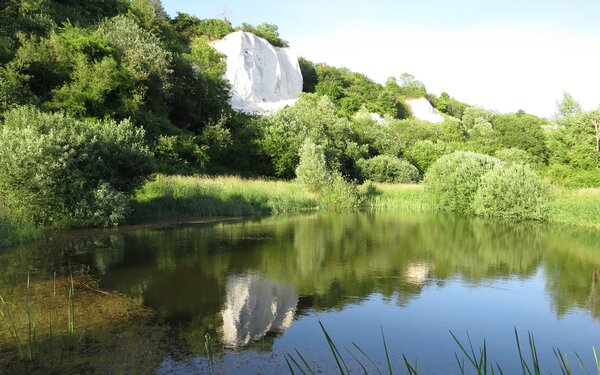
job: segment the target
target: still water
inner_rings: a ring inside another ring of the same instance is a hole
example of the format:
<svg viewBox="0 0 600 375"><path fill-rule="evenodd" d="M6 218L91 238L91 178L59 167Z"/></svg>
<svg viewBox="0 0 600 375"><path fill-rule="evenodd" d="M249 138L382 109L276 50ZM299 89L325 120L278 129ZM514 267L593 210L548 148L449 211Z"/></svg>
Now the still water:
<svg viewBox="0 0 600 375"><path fill-rule="evenodd" d="M377 372L371 363L354 348L353 341L383 370L387 368L382 339L383 330L393 367L405 374L403 354L425 374L444 374L460 372L453 354L460 351L449 331L467 343L467 331L477 351L485 338L490 362L498 362L506 374L521 372L514 333L517 328L525 347L529 330L535 338L543 373L560 373L552 348L557 347L568 354L574 368L578 370L576 351L591 371L595 369L592 347L600 348L600 268L600 230L536 224L514 224L439 215L412 215L392 213L358 213L350 214L317 214L204 224L192 224L156 229L141 229L116 232L83 232L50 240L36 252L60 252L58 258L39 255L39 269L53 269L64 265L66 257L100 277L100 287L116 290L143 301L144 305L157 310L170 324L181 329L191 355L179 360L165 358L158 373L190 373L210 371L204 339L211 338L214 373L288 373L284 355L298 350L314 368L325 373L336 372L336 365L320 326L321 321L356 374L362 371L345 347L365 363L368 370Z"/></svg>

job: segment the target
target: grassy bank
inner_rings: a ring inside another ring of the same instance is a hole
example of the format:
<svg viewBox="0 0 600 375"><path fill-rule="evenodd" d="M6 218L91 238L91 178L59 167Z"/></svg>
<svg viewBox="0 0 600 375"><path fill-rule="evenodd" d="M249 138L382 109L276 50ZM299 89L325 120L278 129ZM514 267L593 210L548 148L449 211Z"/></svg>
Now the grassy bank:
<svg viewBox="0 0 600 375"><path fill-rule="evenodd" d="M318 198L294 181L252 180L235 177L192 177L159 175L136 192L132 204L132 212L128 219L129 223L163 219L232 216L244 216L298 212L317 209L319 205ZM600 189L576 189L554 188L550 205L549 221L552 222L600 228ZM376 191L363 204L365 208L376 210L391 210L407 212L426 212L435 210L422 185L412 184L376 184ZM0 247L17 244L40 237L43 233L43 229L30 226L20 226L13 223L0 213Z"/></svg>
<svg viewBox="0 0 600 375"><path fill-rule="evenodd" d="M201 177L159 176L153 181L149 182L136 194L133 206L132 221L179 217L241 216L260 214L272 214L304 211L318 208L318 202L315 196L294 181L251 180L234 177ZM549 206L550 211L549 222L596 227L600 228L600 189L573 189L555 188ZM376 184L376 193L364 202L365 208L377 210L393 210L407 212L425 212L434 210L423 184Z"/></svg>
<svg viewBox="0 0 600 375"><path fill-rule="evenodd" d="M285 181L253 180L243 179L236 177L199 177L167 176L159 175L154 180L147 183L135 195L133 205L133 212L129 221L182 217L242 216L261 214L269 214L304 211L316 208L316 198L297 183Z"/></svg>

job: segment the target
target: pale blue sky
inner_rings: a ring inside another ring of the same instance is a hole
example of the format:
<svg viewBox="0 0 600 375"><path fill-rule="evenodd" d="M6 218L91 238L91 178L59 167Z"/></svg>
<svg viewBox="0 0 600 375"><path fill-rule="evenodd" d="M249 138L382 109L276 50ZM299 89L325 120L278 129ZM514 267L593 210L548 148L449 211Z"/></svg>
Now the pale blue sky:
<svg viewBox="0 0 600 375"><path fill-rule="evenodd" d="M521 108L541 116L550 116L563 90L569 91L589 109L597 107L600 103L600 0L512 0L496 1L474 0L373 0L369 1L347 0L304 0L292 1L254 0L223 0L207 1L163 0L163 4L171 17L182 11L203 18L219 18L225 14L235 25L245 22L256 24L264 21L277 24L283 39L288 40L295 51L313 61L348 67L381 82L389 76L397 76L406 71L414 74L425 83L429 90L438 93L443 90L462 100L502 111L515 111Z"/></svg>

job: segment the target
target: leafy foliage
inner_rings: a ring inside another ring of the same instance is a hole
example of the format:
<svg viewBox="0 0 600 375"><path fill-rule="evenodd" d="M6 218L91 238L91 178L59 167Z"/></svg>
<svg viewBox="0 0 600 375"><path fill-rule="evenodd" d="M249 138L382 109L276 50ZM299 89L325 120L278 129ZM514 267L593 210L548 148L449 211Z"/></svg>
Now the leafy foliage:
<svg viewBox="0 0 600 375"><path fill-rule="evenodd" d="M428 139L418 141L409 148L407 152L407 157L411 162L411 163L417 167L421 174L425 174L431 165L442 156L450 152L450 146L444 142L434 142Z"/></svg>
<svg viewBox="0 0 600 375"><path fill-rule="evenodd" d="M545 220L548 215L548 204L550 192L550 185L535 174L529 165L517 164L506 165L499 165L482 176L480 185L474 197L473 206L475 213L482 216L500 218L510 220Z"/></svg>
<svg viewBox="0 0 600 375"><path fill-rule="evenodd" d="M261 119L260 124L262 135L259 143L263 151L272 160L275 172L278 176L290 178L294 176L294 172L299 160L298 151L306 138L310 138L323 147L328 168L333 171L339 170L343 173L350 173L356 161L366 153L366 148L359 146L352 128L348 120L337 115L334 105L327 97L320 97L314 94L303 94L295 106L285 108L271 116Z"/></svg>
<svg viewBox="0 0 600 375"><path fill-rule="evenodd" d="M541 126L546 125L545 120L532 115L516 114L496 115L492 121L494 130L499 147L510 148L517 148L526 151L541 163L546 163L548 156L548 152L546 144L546 138Z"/></svg>
<svg viewBox="0 0 600 375"><path fill-rule="evenodd" d="M172 21L175 29L178 33L189 41L193 41L196 37L203 36L211 40L216 40L221 39L234 30L231 24L228 20L214 19L199 19L198 17L192 16L186 13L178 13L176 17Z"/></svg>
<svg viewBox="0 0 600 375"><path fill-rule="evenodd" d="M405 103L392 93L380 85L374 82L364 75L353 72L345 68L337 68L322 64L315 65L318 81L315 87L315 92L319 95L326 95L335 105L341 115L350 117L360 110L361 106L365 105L368 111L378 113L381 115L387 114L396 118L403 118L408 117L408 110Z"/></svg>
<svg viewBox="0 0 600 375"><path fill-rule="evenodd" d="M240 27L237 29L254 34L267 40L271 44L276 47L288 47L288 42L280 38L278 27L277 25L264 22L256 26L246 23L242 23Z"/></svg>
<svg viewBox="0 0 600 375"><path fill-rule="evenodd" d="M322 147L318 146L310 139L306 139L299 151L299 163L296 169L296 177L299 182L312 192L319 192L329 184L331 180L330 172L327 169L324 153Z"/></svg>
<svg viewBox="0 0 600 375"><path fill-rule="evenodd" d="M496 151L494 155L495 157L503 162L508 165L513 164L534 164L535 160L533 156L526 151L518 148L510 147L512 148L503 148Z"/></svg>
<svg viewBox="0 0 600 375"><path fill-rule="evenodd" d="M418 169L409 162L405 160L392 156L386 155L380 155L373 158L360 160L358 164L364 178L370 180L377 182L398 183L414 183L419 181L420 177Z"/></svg>
<svg viewBox="0 0 600 375"><path fill-rule="evenodd" d="M145 143L143 130L134 126L127 120L120 122L110 120L88 123L76 120L63 114L48 114L29 107L21 107L8 112L3 125L0 129L0 204L20 222L41 224L53 226L76 225L114 225L123 219L129 194L143 183L151 169L151 155Z"/></svg>
<svg viewBox="0 0 600 375"><path fill-rule="evenodd" d="M473 199L480 185L481 177L487 172L502 163L499 160L490 156L468 151L458 151L443 156L436 161L429 169L424 179L427 189L431 194L434 202L437 207L443 210L458 212L471 212Z"/></svg>

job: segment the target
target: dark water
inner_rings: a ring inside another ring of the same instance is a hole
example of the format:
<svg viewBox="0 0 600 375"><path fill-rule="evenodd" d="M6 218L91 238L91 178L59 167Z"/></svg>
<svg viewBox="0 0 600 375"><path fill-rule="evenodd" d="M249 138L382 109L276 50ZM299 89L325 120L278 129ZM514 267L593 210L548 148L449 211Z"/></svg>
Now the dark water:
<svg viewBox="0 0 600 375"><path fill-rule="evenodd" d="M214 371L218 373L287 373L284 355L298 350L314 367L326 373L336 372L335 362L318 323L322 322L356 374L362 372L352 357L343 348L352 349L354 341L385 371L386 365L381 332L383 328L393 367L405 374L402 354L417 364L421 373L459 373L454 354L460 350L448 331L452 331L466 343L469 334L477 351L485 338L490 361L499 362L506 374L520 370L514 331L516 326L525 347L529 330L534 333L543 373L560 373L552 348L557 347L568 354L576 373L580 369L574 351L578 352L592 374L595 370L592 347L600 347L600 259L600 231L538 224L501 224L489 221L435 215L365 214L324 214L126 231L122 232L83 232L49 239L44 243L0 253L4 284L22 276L23 263L40 271L64 268L66 259L99 275L101 287L123 292L142 301L180 329L192 355L184 360L165 359L159 373L191 373L208 371L204 337L209 333L214 353ZM374 369L368 360L353 349L354 354Z"/></svg>

